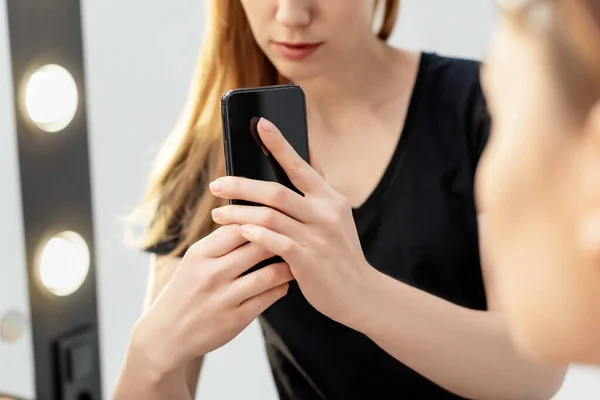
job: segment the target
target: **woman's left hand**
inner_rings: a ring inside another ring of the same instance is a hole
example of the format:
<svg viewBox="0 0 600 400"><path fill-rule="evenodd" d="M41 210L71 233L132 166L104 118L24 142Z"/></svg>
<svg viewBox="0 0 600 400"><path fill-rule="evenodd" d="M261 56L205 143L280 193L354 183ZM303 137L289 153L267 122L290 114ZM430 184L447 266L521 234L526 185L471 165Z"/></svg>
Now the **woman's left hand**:
<svg viewBox="0 0 600 400"><path fill-rule="evenodd" d="M259 244L272 253L281 256L290 266L293 274L307 300L319 311L332 319L349 326L353 326L353 321L367 291L371 289L370 283L375 271L365 259L354 223L351 206L347 199L332 188L321 175L298 155L276 127L262 118L258 125L259 134L265 145L285 171L291 181L305 196L299 194L278 183L253 180L235 177L222 177L211 183L210 190L215 196L225 199L243 200L258 203L265 206L226 205L213 211L213 220L220 225L241 224L244 237L249 241Z"/></svg>

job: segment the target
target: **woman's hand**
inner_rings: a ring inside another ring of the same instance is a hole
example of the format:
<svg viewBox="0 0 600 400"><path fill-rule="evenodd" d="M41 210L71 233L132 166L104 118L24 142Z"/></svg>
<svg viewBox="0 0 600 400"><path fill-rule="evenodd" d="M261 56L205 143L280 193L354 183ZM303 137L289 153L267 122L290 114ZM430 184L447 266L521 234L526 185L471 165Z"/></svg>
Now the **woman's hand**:
<svg viewBox="0 0 600 400"><path fill-rule="evenodd" d="M263 204L265 207L255 206L230 205L213 210L213 220L221 225L240 224L243 236L248 240L283 258L290 266L293 274L307 300L318 310L332 319L349 326L353 326L355 306L371 287L370 283L375 271L365 259L354 223L351 206L346 198L335 191L322 176L300 157L277 129L268 121L261 119L258 130L264 144L277 160L293 183L305 196L300 195L278 183L252 180L234 177L223 177L210 184L211 192L220 198L242 200Z"/></svg>
<svg viewBox="0 0 600 400"><path fill-rule="evenodd" d="M219 229L189 248L166 287L135 327L131 346L149 363L148 367L154 369L157 379L179 368L188 362L222 346L234 338L268 307L287 293L288 283L293 278L286 263L273 264L243 276L244 272L260 262L274 256L261 246L247 241L241 234L239 225L230 225Z"/></svg>

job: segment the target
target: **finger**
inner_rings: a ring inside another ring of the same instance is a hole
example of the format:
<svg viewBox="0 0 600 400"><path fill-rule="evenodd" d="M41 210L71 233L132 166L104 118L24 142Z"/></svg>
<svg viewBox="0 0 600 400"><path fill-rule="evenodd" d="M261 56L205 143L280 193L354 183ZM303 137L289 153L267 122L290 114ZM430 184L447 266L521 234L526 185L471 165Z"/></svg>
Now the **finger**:
<svg viewBox="0 0 600 400"><path fill-rule="evenodd" d="M283 213L270 207L245 206L237 205L229 205L220 208L214 209L212 213L213 220L218 224L223 225L229 225L231 224L242 225L246 224L259 225L292 238L297 241L301 241L301 234L306 229L303 224Z"/></svg>
<svg viewBox="0 0 600 400"><path fill-rule="evenodd" d="M281 166L292 183L303 193L317 193L324 188L324 182L322 177L304 160L297 153L274 124L262 117L258 124L258 132L264 144Z"/></svg>
<svg viewBox="0 0 600 400"><path fill-rule="evenodd" d="M239 307L239 311L248 322L251 322L273 304L287 294L289 287L289 283L285 283L281 285L266 291L241 303Z"/></svg>
<svg viewBox="0 0 600 400"><path fill-rule="evenodd" d="M311 211L305 198L292 190L276 182L263 181L231 176L227 176L218 179L210 184L210 190L216 196L224 199L233 200L242 200L265 205L280 211L299 221L305 221L311 218Z"/></svg>
<svg viewBox="0 0 600 400"><path fill-rule="evenodd" d="M310 155L310 164L315 171L324 179L325 179L325 174L316 156L314 150L313 152L311 148Z"/></svg>
<svg viewBox="0 0 600 400"><path fill-rule="evenodd" d="M284 263L278 263L266 266L246 275L241 276L233 282L230 288L232 297L237 304L241 304L248 299L258 295L271 289L282 285L294 279L288 264Z"/></svg>
<svg viewBox="0 0 600 400"><path fill-rule="evenodd" d="M189 253L192 257L197 254L203 257L210 258L217 258L229 253L248 241L240 234L240 226L235 224L221 227L216 230L191 246L189 250L186 253L186 257Z"/></svg>
<svg viewBox="0 0 600 400"><path fill-rule="evenodd" d="M247 243L220 258L224 270L223 275L228 279L234 279L236 278L257 264L263 261L275 256L263 247L258 244L252 243Z"/></svg>
<svg viewBox="0 0 600 400"><path fill-rule="evenodd" d="M303 247L295 241L287 236L280 234L261 226L248 224L241 227L241 234L250 242L259 245L271 253L279 256L285 260L288 264L292 265L298 262Z"/></svg>

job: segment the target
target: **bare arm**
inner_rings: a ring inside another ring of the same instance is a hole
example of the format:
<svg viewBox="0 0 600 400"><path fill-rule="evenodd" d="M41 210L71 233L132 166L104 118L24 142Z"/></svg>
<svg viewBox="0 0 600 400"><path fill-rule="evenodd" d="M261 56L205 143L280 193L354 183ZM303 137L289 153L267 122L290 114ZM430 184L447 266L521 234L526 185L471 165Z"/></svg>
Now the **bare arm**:
<svg viewBox="0 0 600 400"><path fill-rule="evenodd" d="M144 312L148 309L160 294L170 279L182 258L152 257L150 273L146 294L144 308ZM187 386L190 392L191 398L195 398L195 394L197 389L198 381L203 361L203 357L191 361L184 367Z"/></svg>
<svg viewBox="0 0 600 400"><path fill-rule="evenodd" d="M186 400L195 398L196 391L203 358L199 358L191 361L183 368L167 377L161 377L159 381L144 375L144 371L139 371L141 363L135 361L128 356L114 395L115 399L130 398L134 395L141 396L146 399L163 399ZM182 258L169 258L152 256L147 287L144 303L143 313L147 312L166 286Z"/></svg>
<svg viewBox="0 0 600 400"><path fill-rule="evenodd" d="M293 279L289 266L284 263L272 264L244 275L251 267L273 255L260 246L250 243L242 236L239 225L229 225L220 228L190 246L181 260L157 259L152 266L145 306L145 311L133 329L125 362L115 392L116 399L173 400L189 400L195 393L203 356L229 342L248 326L257 316L287 293L289 281Z"/></svg>
<svg viewBox="0 0 600 400"><path fill-rule="evenodd" d="M517 353L507 331L501 309L494 288L491 270L483 259L483 272L488 300L489 312L471 310L456 305L378 273L366 300L364 310L360 312L359 330L366 334L387 352L419 373L446 389L463 397L481 399L537 399L550 399L562 384L567 368L537 365L526 361Z"/></svg>

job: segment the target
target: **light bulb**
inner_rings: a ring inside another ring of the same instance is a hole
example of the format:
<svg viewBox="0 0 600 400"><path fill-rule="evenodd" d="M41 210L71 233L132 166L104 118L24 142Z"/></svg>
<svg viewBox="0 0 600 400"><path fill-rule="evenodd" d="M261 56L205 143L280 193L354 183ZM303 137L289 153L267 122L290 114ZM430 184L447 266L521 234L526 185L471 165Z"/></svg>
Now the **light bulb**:
<svg viewBox="0 0 600 400"><path fill-rule="evenodd" d="M57 132L67 127L74 117L78 106L78 93L77 86L71 74L64 68L58 65L50 64L42 67L35 71L29 79L25 91L25 107L30 118L39 128L47 132Z"/></svg>
<svg viewBox="0 0 600 400"><path fill-rule="evenodd" d="M38 265L40 278L43 285L52 293L59 296L66 296L72 294L82 285L86 278L89 271L90 263L90 258L89 249L84 239L75 232L65 231L51 238L45 245L42 250Z"/></svg>

